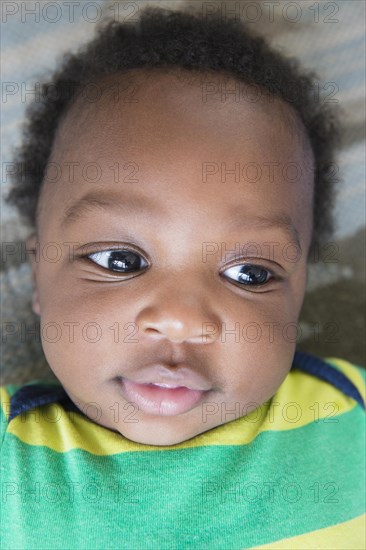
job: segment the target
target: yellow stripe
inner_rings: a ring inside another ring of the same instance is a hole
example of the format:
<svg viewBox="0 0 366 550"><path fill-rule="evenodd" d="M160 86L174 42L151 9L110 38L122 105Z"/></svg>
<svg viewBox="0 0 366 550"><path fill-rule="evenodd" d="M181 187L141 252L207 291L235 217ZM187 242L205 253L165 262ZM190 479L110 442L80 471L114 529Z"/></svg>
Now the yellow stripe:
<svg viewBox="0 0 366 550"><path fill-rule="evenodd" d="M359 370L359 369L350 363L344 360L336 358L327 358L326 361L334 365L350 379L356 387L360 393L365 403L366 401L366 385L365 380Z"/></svg>
<svg viewBox="0 0 366 550"><path fill-rule="evenodd" d="M337 525L318 530L295 537L283 539L274 543L254 547L257 549L266 549L270 550L274 549L291 550L314 550L315 547L318 550L365 550L366 546L366 514Z"/></svg>
<svg viewBox="0 0 366 550"><path fill-rule="evenodd" d="M347 412L356 406L355 401L342 393L331 385L301 371L295 370L290 372L271 401L271 408L267 402L256 410L245 416L224 424L177 445L162 447L135 443L125 438L120 434L98 425L80 414L67 412L57 403L37 408L14 419L9 425L8 432L30 445L45 446L59 452L65 452L74 449L81 449L97 455L108 455L125 452L138 451L162 451L172 449L184 449L202 446L221 445L241 445L251 443L261 432L272 431L283 431L299 428L322 419L329 423L338 415Z"/></svg>
<svg viewBox="0 0 366 550"><path fill-rule="evenodd" d="M9 395L5 388L6 387L1 386L0 389L0 400L2 412L6 419L8 418L10 411L10 400Z"/></svg>

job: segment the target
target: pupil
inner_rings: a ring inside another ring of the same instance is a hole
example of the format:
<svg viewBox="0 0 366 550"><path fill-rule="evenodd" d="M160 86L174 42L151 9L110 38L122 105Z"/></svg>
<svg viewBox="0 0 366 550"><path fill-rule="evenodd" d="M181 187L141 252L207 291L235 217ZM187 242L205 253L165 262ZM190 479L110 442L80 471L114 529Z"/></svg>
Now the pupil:
<svg viewBox="0 0 366 550"><path fill-rule="evenodd" d="M266 270L256 266L243 266L240 271L239 276L239 280L244 283L261 284L267 281L267 274Z"/></svg>
<svg viewBox="0 0 366 550"><path fill-rule="evenodd" d="M131 252L127 251L113 251L108 259L108 268L121 271L132 271L136 270L140 268L140 258L135 254Z"/></svg>

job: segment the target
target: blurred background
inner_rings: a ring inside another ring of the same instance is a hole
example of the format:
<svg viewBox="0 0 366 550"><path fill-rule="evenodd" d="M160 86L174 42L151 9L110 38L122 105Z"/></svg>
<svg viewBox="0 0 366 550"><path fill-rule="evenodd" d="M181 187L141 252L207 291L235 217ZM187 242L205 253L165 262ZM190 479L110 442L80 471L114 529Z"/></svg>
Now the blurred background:
<svg viewBox="0 0 366 550"><path fill-rule="evenodd" d="M2 81L1 126L1 157L2 173L1 196L1 221L2 243L14 243L14 253L1 260L1 304L2 322L1 367L2 383L21 383L35 379L54 379L46 363L37 332L20 337L21 326L29 331L36 326L38 320L31 310L31 282L30 269L18 246L32 231L19 220L16 211L4 203L3 198L10 188L4 167L11 162L14 148L19 144L26 106L32 101L37 84L50 74L64 52L73 50L93 36L96 25L106 17L133 22L144 5L157 5L174 9L186 8L207 16L218 11L224 18L239 18L264 36L285 55L297 57L305 68L318 72L320 91L324 101L336 102L343 111L343 147L338 159L340 181L336 205L336 230L331 244L320 252L320 260L309 267L309 282L298 331L298 349L324 357L341 357L362 366L366 365L365 328L365 48L365 3L359 0L313 1L307 0L270 2L266 0L210 2L187 1L135 1L83 0L79 2L17 1L1 3L1 77ZM17 330L13 336L3 329L7 323L15 323Z"/></svg>

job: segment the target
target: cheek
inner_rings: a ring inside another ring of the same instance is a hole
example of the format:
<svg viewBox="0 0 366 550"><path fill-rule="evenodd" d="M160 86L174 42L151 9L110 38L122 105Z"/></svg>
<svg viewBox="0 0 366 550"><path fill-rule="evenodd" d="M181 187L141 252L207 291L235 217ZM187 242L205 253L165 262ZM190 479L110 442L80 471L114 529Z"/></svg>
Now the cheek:
<svg viewBox="0 0 366 550"><path fill-rule="evenodd" d="M43 349L49 365L61 381L70 374L74 380L85 373L92 374L94 379L105 376L128 355L135 352L138 341L137 329L125 300L116 301L115 294L111 295L110 291L98 292L90 290L86 292L73 290L69 293L63 289L56 291L50 286L44 286L42 294L41 337ZM83 383L88 383L88 379L84 378Z"/></svg>
<svg viewBox="0 0 366 550"><path fill-rule="evenodd" d="M245 357L243 353L241 361L237 369L229 371L226 378L226 394L224 400L227 404L227 408L235 408L240 405L242 411L245 406L245 411L240 416L244 416L250 409L254 409L261 405L272 397L285 379L291 367L294 350L294 345L276 346L273 345L269 347L262 344L255 349L251 348Z"/></svg>
<svg viewBox="0 0 366 550"><path fill-rule="evenodd" d="M258 352L258 348L262 345L278 350L282 346L295 343L298 336L297 322L303 299L305 283L305 277L302 273L298 276L295 288L288 287L274 292L250 293L243 300L233 299L225 305L224 321L221 327L220 342L224 344L247 344L247 349Z"/></svg>
<svg viewBox="0 0 366 550"><path fill-rule="evenodd" d="M220 344L216 360L226 368L226 388L232 402L245 402L252 401L259 404L271 397L283 381L291 367L293 357L299 334L297 323L298 316L302 301L302 290L297 293L284 295L269 293L256 300L232 304L233 307L227 310L227 314L219 339Z"/></svg>

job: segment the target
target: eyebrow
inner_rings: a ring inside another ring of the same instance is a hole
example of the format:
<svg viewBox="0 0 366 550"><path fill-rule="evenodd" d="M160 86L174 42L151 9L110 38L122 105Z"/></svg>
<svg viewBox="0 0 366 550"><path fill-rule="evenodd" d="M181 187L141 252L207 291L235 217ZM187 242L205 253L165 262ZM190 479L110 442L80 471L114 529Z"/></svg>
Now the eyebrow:
<svg viewBox="0 0 366 550"><path fill-rule="evenodd" d="M154 211L157 217L162 215L163 210L153 198L147 198L135 196L127 197L121 202L121 195L112 193L106 194L91 192L83 197L67 208L62 217L61 226L63 230L69 225L84 218L89 217L97 211L104 211L113 212L119 215L126 214L140 210L147 210ZM257 215L253 216L246 215L241 208L235 208L229 217L230 221L228 225L229 230L241 228L276 229L282 230L297 246L302 253L302 250L300 242L299 233L290 217L286 213L282 212L269 217Z"/></svg>
<svg viewBox="0 0 366 550"><path fill-rule="evenodd" d="M121 195L116 193L104 194L94 192L86 195L67 208L62 217L61 224L63 230L69 225L74 222L90 216L98 211L104 211L113 212L119 215L144 209L155 210L157 215L161 215L161 210L152 198L147 199L142 197L126 197L121 202Z"/></svg>
<svg viewBox="0 0 366 550"><path fill-rule="evenodd" d="M290 241L294 242L301 253L302 251L299 233L290 216L283 212L278 213L269 217L257 215L253 216L249 216L243 215L235 217L233 213L232 223L230 223L230 229L236 229L240 227L248 227L262 229L280 229L286 234ZM239 211L235 210L236 214Z"/></svg>

